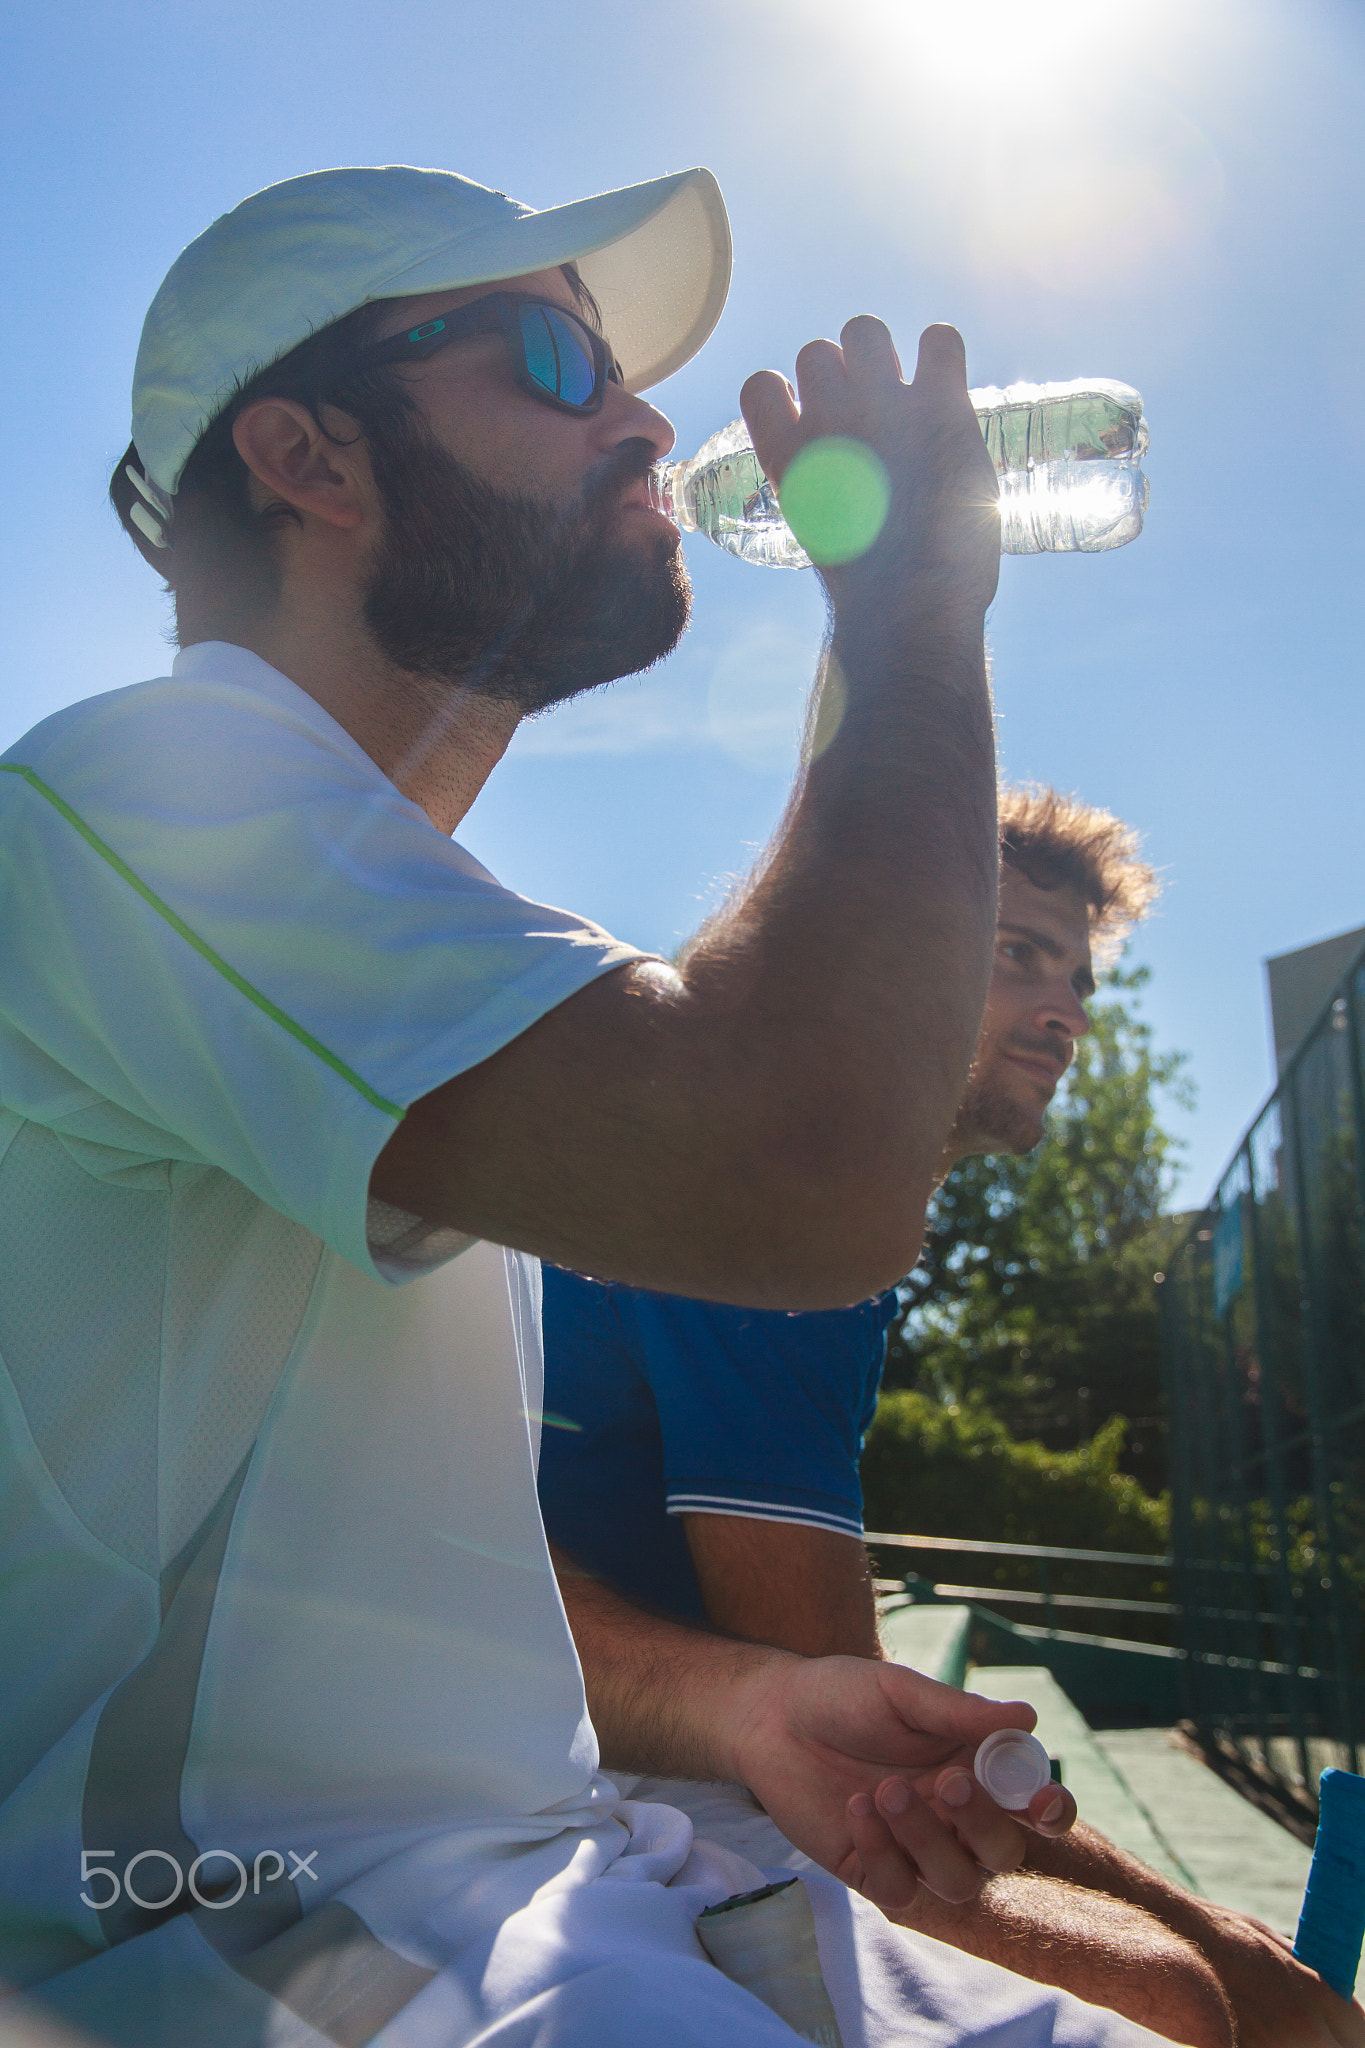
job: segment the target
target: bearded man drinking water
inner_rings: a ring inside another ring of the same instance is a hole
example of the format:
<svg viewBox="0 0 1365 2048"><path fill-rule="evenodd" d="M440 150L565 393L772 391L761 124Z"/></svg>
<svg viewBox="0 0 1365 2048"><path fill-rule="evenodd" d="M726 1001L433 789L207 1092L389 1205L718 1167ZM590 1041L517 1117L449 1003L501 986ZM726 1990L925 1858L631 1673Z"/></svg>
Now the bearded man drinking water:
<svg viewBox="0 0 1365 2048"><path fill-rule="evenodd" d="M679 544L647 485L672 429L640 394L701 346L724 301L730 240L715 181L699 170L540 213L447 172L327 171L267 189L216 222L174 263L148 314L133 383L133 442L113 481L124 524L174 594L179 651L170 675L86 699L35 728L0 761L0 1185L5 1685L0 1690L0 1969L49 2016L128 2047L279 2042L780 2048L792 2030L706 1960L696 1915L763 1877L666 1806L623 1800L606 1777L536 1505L539 1256L637 1285L764 1307L820 1307L861 1298L907 1270L977 1036L996 923L995 777L981 628L999 565L993 482L952 329L929 329L908 384L883 324L866 317L744 388L745 412L770 475L816 437L851 434L875 448L892 481L889 521L868 555L827 575L842 713L754 884L679 970L501 887L450 838L525 714L661 658L687 618ZM588 1678L638 1769L743 1782L821 1868L804 1877L844 2042L1137 2044L1144 2030L885 1921L874 1898L913 1880L958 1899L1022 1858L1023 1828L976 1788L955 1807L937 1797L991 1730L1028 1716L887 1666L719 1641L679 1686L665 1662L625 1669L608 1633ZM1023 1825L1064 1830L1049 1790Z"/></svg>

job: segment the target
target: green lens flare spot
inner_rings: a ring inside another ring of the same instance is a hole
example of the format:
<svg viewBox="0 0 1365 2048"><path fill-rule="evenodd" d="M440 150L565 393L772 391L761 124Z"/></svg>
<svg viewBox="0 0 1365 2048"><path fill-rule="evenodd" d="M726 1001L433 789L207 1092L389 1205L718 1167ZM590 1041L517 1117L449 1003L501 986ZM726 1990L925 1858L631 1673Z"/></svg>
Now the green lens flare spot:
<svg viewBox="0 0 1365 2048"><path fill-rule="evenodd" d="M887 469L872 449L857 439L841 436L816 439L799 452L788 465L778 493L782 514L797 539L816 565L835 566L857 559L873 545L882 531L890 507L891 487Z"/></svg>

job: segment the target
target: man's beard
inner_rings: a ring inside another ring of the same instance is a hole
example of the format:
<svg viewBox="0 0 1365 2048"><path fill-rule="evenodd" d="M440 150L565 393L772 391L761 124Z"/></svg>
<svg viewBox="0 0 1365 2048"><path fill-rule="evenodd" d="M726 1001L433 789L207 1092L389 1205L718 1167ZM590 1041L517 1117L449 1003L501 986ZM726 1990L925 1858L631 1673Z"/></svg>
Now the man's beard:
<svg viewBox="0 0 1365 2048"><path fill-rule="evenodd" d="M625 494L652 466L653 450L643 439L628 441L596 467L577 502L560 514L530 496L501 492L469 471L419 426L406 420L371 447L373 470L385 509L385 532L370 570L363 617L385 657L403 671L476 692L529 714L656 663L675 647L689 621L690 589L679 549L660 535L654 547L626 544L610 535Z"/></svg>
<svg viewBox="0 0 1365 2048"><path fill-rule="evenodd" d="M992 1058L1010 1049L1054 1062L1058 1049L1051 1039L1017 1033L1007 1043L993 1048L986 1062L974 1064L956 1116L950 1143L960 1140L963 1147L972 1151L1023 1154L1035 1149L1045 1134L1046 1107L1037 1107L1019 1100L1007 1081L992 1074Z"/></svg>
<svg viewBox="0 0 1365 2048"><path fill-rule="evenodd" d="M955 1119L953 1137L973 1151L1024 1154L1034 1149L1044 1136L1042 1113L1019 1103L1004 1086L992 1081L987 1073L972 1074Z"/></svg>

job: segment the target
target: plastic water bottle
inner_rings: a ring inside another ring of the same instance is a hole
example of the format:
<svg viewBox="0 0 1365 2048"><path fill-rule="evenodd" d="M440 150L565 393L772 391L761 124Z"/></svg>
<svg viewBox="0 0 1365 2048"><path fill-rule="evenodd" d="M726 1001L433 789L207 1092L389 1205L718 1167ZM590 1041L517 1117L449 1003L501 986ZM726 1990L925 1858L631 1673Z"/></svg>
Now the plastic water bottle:
<svg viewBox="0 0 1365 2048"><path fill-rule="evenodd" d="M1112 380L1078 379L1070 382L981 388L969 393L1000 480L1001 546L1004 553L1027 554L1048 551L1104 551L1126 544L1141 531L1149 490L1140 464L1150 442L1138 391ZM657 473L660 505L683 531L699 531L739 558L765 566L803 568L812 564L782 516L777 491L760 466L743 420L736 420L712 436L690 461L663 466Z"/></svg>

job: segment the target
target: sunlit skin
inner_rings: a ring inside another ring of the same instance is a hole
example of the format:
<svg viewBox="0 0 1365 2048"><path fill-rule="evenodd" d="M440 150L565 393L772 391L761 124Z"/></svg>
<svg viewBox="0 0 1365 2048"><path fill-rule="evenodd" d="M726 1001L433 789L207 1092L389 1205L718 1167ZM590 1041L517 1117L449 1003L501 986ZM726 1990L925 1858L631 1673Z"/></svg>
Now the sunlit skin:
<svg viewBox="0 0 1365 2048"><path fill-rule="evenodd" d="M234 442L252 474L256 505L283 499L298 517L278 528L282 595L268 618L242 631L242 642L310 693L445 834L454 831L508 744L519 720L516 708L474 691L442 693L436 720L430 682L397 672L377 648L362 618L366 566L382 530L383 512L363 439L352 438L342 415L324 407L323 422L338 438L330 440L308 408L288 399L263 398L243 407L234 425ZM472 336L400 371L434 437L452 456L495 486L542 499L550 516L575 504L595 470L627 441L644 441L660 461L674 445L673 427L653 405L609 382L600 412L579 417L543 404L516 384L507 350L498 336ZM497 289L523 290L579 311L565 276L555 268L506 281L392 300L375 338L381 340ZM645 483L625 489L613 539L664 556L681 546L677 529L651 506Z"/></svg>

